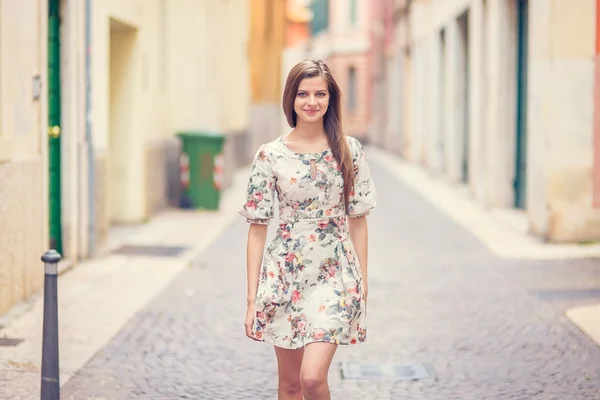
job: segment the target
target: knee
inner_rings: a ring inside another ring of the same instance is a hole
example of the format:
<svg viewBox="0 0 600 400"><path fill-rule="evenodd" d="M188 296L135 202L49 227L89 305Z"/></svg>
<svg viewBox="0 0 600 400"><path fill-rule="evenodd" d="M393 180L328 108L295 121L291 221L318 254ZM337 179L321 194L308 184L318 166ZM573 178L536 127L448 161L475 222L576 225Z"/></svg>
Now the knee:
<svg viewBox="0 0 600 400"><path fill-rule="evenodd" d="M318 395L321 391L323 387L327 385L327 381L325 376L321 376L313 373L306 373L301 375L301 383L302 391L305 395L312 396Z"/></svg>
<svg viewBox="0 0 600 400"><path fill-rule="evenodd" d="M282 379L279 381L280 391L286 394L287 396L292 397L300 395L302 391L301 386L300 380L299 379L291 380Z"/></svg>

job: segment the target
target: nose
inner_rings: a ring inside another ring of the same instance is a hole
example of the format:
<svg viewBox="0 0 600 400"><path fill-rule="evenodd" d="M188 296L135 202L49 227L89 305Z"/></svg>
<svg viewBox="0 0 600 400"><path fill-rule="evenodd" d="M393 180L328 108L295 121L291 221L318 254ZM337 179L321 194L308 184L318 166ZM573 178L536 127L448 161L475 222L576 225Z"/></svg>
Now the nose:
<svg viewBox="0 0 600 400"><path fill-rule="evenodd" d="M312 105L317 104L315 96L311 95L312 96L309 96L308 100L308 104Z"/></svg>

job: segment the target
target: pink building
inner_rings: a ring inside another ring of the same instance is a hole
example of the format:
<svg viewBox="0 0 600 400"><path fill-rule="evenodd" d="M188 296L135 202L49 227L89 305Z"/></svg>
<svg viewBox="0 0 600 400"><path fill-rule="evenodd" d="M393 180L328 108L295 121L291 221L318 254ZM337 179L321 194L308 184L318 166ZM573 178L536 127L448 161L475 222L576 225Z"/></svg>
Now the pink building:
<svg viewBox="0 0 600 400"><path fill-rule="evenodd" d="M370 80L370 50L371 46L370 33L370 9L371 3L367 0L315 0L311 5L313 16L311 23L311 37L308 54L311 59L323 59L329 66L343 93L343 115L345 132L363 142L367 142L371 111L372 90Z"/></svg>
<svg viewBox="0 0 600 400"><path fill-rule="evenodd" d="M394 0L371 0L370 19L370 32L371 48L369 53L370 87L371 88L370 103L373 110L370 120L368 135L371 143L382 146L386 145L386 137L390 128L391 119L395 115L389 115L391 91L390 85L391 81L390 76L395 65L390 61L394 51Z"/></svg>

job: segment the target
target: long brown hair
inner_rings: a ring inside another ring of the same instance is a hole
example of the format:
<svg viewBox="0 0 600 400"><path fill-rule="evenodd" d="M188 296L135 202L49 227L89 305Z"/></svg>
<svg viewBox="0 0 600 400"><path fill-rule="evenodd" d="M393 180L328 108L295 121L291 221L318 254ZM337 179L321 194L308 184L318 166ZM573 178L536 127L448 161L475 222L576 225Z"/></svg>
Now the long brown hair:
<svg viewBox="0 0 600 400"><path fill-rule="evenodd" d="M297 123L297 116L294 109L294 105L300 83L305 78L321 77L328 83L328 87L330 98L328 108L324 116L324 128L332 153L340 168L344 183L343 192L346 210L348 208L349 198L354 186L354 176L353 161L342 126L341 92L327 65L322 60L304 60L293 67L290 71L287 78L284 91L282 105L285 114L290 127L295 128Z"/></svg>

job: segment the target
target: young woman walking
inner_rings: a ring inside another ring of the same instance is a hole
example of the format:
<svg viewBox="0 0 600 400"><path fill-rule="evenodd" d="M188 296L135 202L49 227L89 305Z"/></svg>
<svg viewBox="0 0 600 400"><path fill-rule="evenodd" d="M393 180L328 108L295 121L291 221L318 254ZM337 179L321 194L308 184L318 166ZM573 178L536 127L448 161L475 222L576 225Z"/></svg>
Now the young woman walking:
<svg viewBox="0 0 600 400"><path fill-rule="evenodd" d="M288 76L283 94L283 108L292 131L260 147L254 159L245 203L240 212L250 224L247 245L248 303L245 324L246 335L252 339L274 345L278 364L279 382L279 400L315 400L330 399L327 377L331 362L338 345L354 344L366 341L367 281L367 253L368 237L366 216L376 203L376 192L361 144L355 139L345 135L342 129L341 93L325 62L306 60L293 67ZM275 237L265 249L268 221L273 218L276 195L279 203L279 224Z"/></svg>

